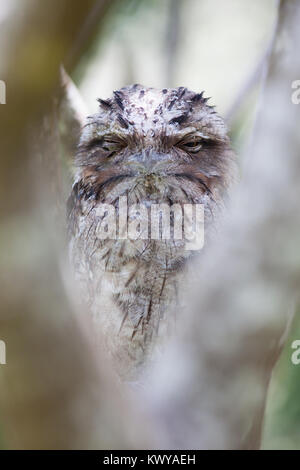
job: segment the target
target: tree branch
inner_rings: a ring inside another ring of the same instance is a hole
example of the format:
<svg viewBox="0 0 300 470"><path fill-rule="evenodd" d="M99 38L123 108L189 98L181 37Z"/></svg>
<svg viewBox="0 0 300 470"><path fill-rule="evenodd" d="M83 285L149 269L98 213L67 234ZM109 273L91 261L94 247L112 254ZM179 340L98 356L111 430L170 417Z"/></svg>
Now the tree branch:
<svg viewBox="0 0 300 470"><path fill-rule="evenodd" d="M135 417L134 408L123 390L122 395L111 374L109 364L101 350L94 351L87 331L89 327L87 318L76 317L65 293L60 265L63 258L59 229L53 217L52 200L48 198L52 175L42 175L37 169L38 163L28 139L43 114L47 113L58 79L59 67L71 49L75 38L94 4L94 0L75 3L69 0L31 0L18 5L13 18L1 31L1 44L6 43L6 54L2 61L1 77L5 79L8 91L7 104L0 109L0 140L2 148L0 197L2 206L1 237L1 260L0 295L1 299L0 336L6 342L7 364L1 368L0 402L2 431L8 448L38 449L101 448L128 448L145 446L145 434ZM38 198L35 190L38 182L42 182Z"/></svg>

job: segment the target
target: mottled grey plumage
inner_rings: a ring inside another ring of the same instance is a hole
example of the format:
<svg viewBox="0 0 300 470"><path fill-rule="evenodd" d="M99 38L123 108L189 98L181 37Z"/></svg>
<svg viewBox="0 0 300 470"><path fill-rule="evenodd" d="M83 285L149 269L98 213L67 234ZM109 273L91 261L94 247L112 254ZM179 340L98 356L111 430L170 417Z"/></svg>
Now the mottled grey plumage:
<svg viewBox="0 0 300 470"><path fill-rule="evenodd" d="M118 214L119 196L127 196L128 205L142 203L148 207L154 203L180 204L191 203L204 204L205 212L206 239L213 220L221 209L235 174L234 156L223 120L207 102L206 98L183 87L160 90L133 85L115 92L111 99L99 101L99 113L88 118L87 123L83 129L76 161L77 173L68 205L71 259L84 296L99 328L103 331L106 348L112 357L121 376L133 380L155 345L160 343L174 323L172 308L177 298L179 280L189 259L194 253L186 250L182 240L100 240L97 236L97 230L101 221L96 214L96 208L101 202L113 204Z"/></svg>

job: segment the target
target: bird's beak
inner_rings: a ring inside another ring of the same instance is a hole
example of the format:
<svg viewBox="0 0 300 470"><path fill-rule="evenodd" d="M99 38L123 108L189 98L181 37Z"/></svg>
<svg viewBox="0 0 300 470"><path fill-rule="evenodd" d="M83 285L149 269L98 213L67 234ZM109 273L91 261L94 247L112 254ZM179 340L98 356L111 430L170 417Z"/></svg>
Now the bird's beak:
<svg viewBox="0 0 300 470"><path fill-rule="evenodd" d="M142 175L151 174L156 174L165 173L167 167L172 163L171 156L167 153L160 153L153 150L144 150L131 156L128 161L128 164L133 171L137 173Z"/></svg>

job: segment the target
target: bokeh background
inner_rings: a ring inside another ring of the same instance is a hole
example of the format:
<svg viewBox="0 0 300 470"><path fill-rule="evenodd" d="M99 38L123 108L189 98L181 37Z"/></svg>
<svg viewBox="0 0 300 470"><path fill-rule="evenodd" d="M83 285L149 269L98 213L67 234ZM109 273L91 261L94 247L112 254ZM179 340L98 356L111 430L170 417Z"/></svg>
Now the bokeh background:
<svg viewBox="0 0 300 470"><path fill-rule="evenodd" d="M217 106L217 111L227 119L233 144L241 161L252 135L252 128L256 111L260 105L259 92L264 76L262 64L268 52L274 31L277 7L277 0L113 0L97 35L72 74L72 78L78 87L90 113L97 111L97 97L106 98L115 90L132 83L137 83L158 88L184 86L196 91L205 90L205 95L212 97L210 103ZM300 320L294 322L284 351L277 365L273 375L268 399L263 441L263 449L300 449L300 367L291 363L292 341L300 338ZM0 3L0 26L15 8L17 0ZM0 44L0 54L2 49L6 44Z"/></svg>
<svg viewBox="0 0 300 470"><path fill-rule="evenodd" d="M101 33L88 54L83 57L73 78L79 87L90 112L95 112L97 108L96 97L108 98L114 90L133 83L137 83L158 88L184 86L196 91L205 90L205 95L211 97L210 104L216 105L219 112L224 116L235 115L235 119L231 119L231 130L235 138L235 145L239 147L246 143L252 122L259 84L257 68L265 56L273 33L276 18L277 0L224 0L122 0L114 3L101 28ZM241 94L243 99L239 100Z"/></svg>

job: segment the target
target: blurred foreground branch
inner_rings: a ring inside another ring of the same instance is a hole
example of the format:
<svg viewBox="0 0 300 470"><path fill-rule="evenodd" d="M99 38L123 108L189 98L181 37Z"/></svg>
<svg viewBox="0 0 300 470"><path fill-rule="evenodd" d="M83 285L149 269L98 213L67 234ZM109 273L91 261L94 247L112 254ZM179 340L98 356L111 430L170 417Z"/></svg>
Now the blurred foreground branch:
<svg viewBox="0 0 300 470"><path fill-rule="evenodd" d="M102 351L93 352L87 332L88 326L75 316L67 299L61 278L60 262L59 231L52 217L51 202L47 198L47 186L41 184L41 193L37 196L35 190L36 182L41 176L35 169L36 162L29 144L28 133L48 109L58 78L59 67L68 54L96 1L74 2L67 0L49 0L39 1L30 0L19 3L12 17L1 31L1 43L6 45L6 54L2 61L1 78L5 80L8 89L7 104L1 107L0 121L1 163L1 262L0 295L1 299L0 338L6 342L7 364L1 367L0 403L1 429L7 448L128 448L145 446L142 429L134 425L135 419L128 400L118 389ZM103 0L97 5L107 6L109 2Z"/></svg>

